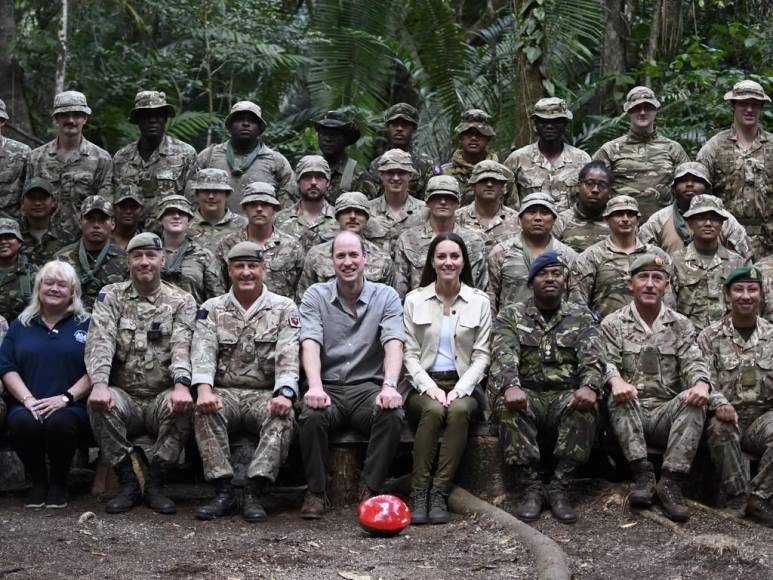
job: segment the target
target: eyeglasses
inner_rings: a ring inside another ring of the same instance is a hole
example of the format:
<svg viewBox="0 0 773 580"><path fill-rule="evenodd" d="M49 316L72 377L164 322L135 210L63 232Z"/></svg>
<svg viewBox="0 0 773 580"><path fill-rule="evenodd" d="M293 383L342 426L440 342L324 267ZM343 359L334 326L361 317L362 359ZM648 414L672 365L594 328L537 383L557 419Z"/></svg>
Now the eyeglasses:
<svg viewBox="0 0 773 580"><path fill-rule="evenodd" d="M584 185L590 189L597 187L600 191L604 191L610 189L609 183L603 181L599 181L587 179L581 181Z"/></svg>

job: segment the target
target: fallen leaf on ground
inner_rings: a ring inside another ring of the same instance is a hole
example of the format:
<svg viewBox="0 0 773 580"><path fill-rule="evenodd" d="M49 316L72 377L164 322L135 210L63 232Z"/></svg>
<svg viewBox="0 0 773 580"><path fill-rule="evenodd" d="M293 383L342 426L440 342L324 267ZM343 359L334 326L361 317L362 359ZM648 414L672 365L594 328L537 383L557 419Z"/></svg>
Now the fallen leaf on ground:
<svg viewBox="0 0 773 580"><path fill-rule="evenodd" d="M372 580L371 576L369 575L357 574L359 573L344 571L337 571L339 576L348 580Z"/></svg>

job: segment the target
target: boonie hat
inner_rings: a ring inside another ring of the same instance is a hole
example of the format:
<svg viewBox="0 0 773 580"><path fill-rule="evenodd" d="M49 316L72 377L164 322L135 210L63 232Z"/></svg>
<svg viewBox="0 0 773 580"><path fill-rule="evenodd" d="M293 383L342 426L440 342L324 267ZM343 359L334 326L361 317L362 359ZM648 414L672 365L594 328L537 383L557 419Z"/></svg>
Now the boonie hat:
<svg viewBox="0 0 773 580"><path fill-rule="evenodd" d="M275 189L271 184L264 182L256 181L250 183L242 188L242 199L239 205L243 205L254 202L262 202L271 204L279 207L281 205L276 196Z"/></svg>
<svg viewBox="0 0 773 580"><path fill-rule="evenodd" d="M674 174L671 185L673 186L677 179L689 174L699 178L706 182L709 187L712 183L707 168L702 163L690 161L688 162L684 162L677 166L674 171Z"/></svg>
<svg viewBox="0 0 773 580"><path fill-rule="evenodd" d="M157 91L141 91L136 94L134 108L130 111L129 118L131 122L136 124L136 114L139 110L146 109L165 109L168 117L172 117L176 114L173 106L167 103L165 93Z"/></svg>
<svg viewBox="0 0 773 580"><path fill-rule="evenodd" d="M302 157L298 162L295 169L296 179L299 181L302 176L307 173L323 173L328 181L331 179L331 171L328 163L321 155L308 155Z"/></svg>
<svg viewBox="0 0 773 580"><path fill-rule="evenodd" d="M232 192L233 188L228 174L225 170L212 168L207 168L199 170L192 185L192 190L212 190Z"/></svg>
<svg viewBox="0 0 773 580"><path fill-rule="evenodd" d="M438 175L430 178L425 189L425 199L428 200L433 195L452 195L459 201L461 197L458 181L453 177L446 175Z"/></svg>
<svg viewBox="0 0 773 580"><path fill-rule="evenodd" d="M354 208L364 212L370 217L370 209L367 197L363 193L355 191L351 191L349 192L345 192L339 195L335 202L335 215L345 210Z"/></svg>
<svg viewBox="0 0 773 580"><path fill-rule="evenodd" d="M503 182L508 182L514 177L509 168L493 160L483 160L474 166L470 177L467 184L473 185L478 182L487 179L492 179Z"/></svg>
<svg viewBox="0 0 773 580"><path fill-rule="evenodd" d="M412 159L411 154L401 149L395 148L383 153L379 159L377 167L378 171L386 171L395 170L404 171L413 174L417 173L412 163Z"/></svg>
<svg viewBox="0 0 773 580"><path fill-rule="evenodd" d="M83 93L76 91L64 91L56 95L54 99L54 104L52 116L63 113L72 112L81 112L91 116L92 110L88 107L86 98Z"/></svg>
<svg viewBox="0 0 773 580"><path fill-rule="evenodd" d="M536 206L541 206L547 209L557 217L558 213L553 202L553 198L551 194L542 192L536 192L528 195L522 200L521 205L518 211L519 218L528 208Z"/></svg>
<svg viewBox="0 0 773 580"><path fill-rule="evenodd" d="M184 196L178 195L170 195L161 199L158 205L157 218L159 221L166 211L173 208L183 212L192 218L195 217L190 202Z"/></svg>
<svg viewBox="0 0 773 580"><path fill-rule="evenodd" d="M762 86L757 82L750 80L743 80L736 83L731 90L724 95L724 100L728 101L739 100L748 100L752 99L764 102L771 102L771 98L766 94Z"/></svg>
<svg viewBox="0 0 773 580"><path fill-rule="evenodd" d="M23 242L24 241L22 236L18 222L16 220L9 218L0 218L0 235L7 234L13 235L18 239Z"/></svg>
<svg viewBox="0 0 773 580"><path fill-rule="evenodd" d="M660 107L660 103L655 96L654 92L649 87L643 86L637 86L630 90L626 96L626 100L623 106L623 110L627 113L630 109L642 103L648 103L652 105L658 110Z"/></svg>
<svg viewBox="0 0 773 580"><path fill-rule="evenodd" d="M724 209L724 205L721 199L713 195L703 194L692 197L689 209L684 213L683 218L688 219L697 215L708 213L714 213L727 220L731 217L729 212Z"/></svg>
<svg viewBox="0 0 773 580"><path fill-rule="evenodd" d="M546 119L564 118L568 120L572 120L573 116L567 105L565 100L557 97L541 98L536 102L533 108L533 112L531 116Z"/></svg>
<svg viewBox="0 0 773 580"><path fill-rule="evenodd" d="M622 195L618 195L609 200L601 217L607 217L616 212L625 211L631 211L636 212L639 216L641 215L637 200L630 196Z"/></svg>
<svg viewBox="0 0 773 580"><path fill-rule="evenodd" d="M322 116L322 118L314 122L314 126L318 130L322 128L338 130L345 132L349 138L348 145L355 143L360 138L361 134L360 130L355 124L344 112L335 110L329 111Z"/></svg>
<svg viewBox="0 0 773 580"><path fill-rule="evenodd" d="M266 126L266 123L263 117L261 108L256 104L249 101L239 101L233 105L224 122L226 128L230 128L233 119L237 114L245 111L253 114L258 120L261 126L261 132L265 130Z"/></svg>
<svg viewBox="0 0 773 580"><path fill-rule="evenodd" d="M455 128L455 133L459 135L470 129L475 129L484 136L493 137L496 135L494 128L492 124L490 115L481 109L470 109L462 113L461 122Z"/></svg>

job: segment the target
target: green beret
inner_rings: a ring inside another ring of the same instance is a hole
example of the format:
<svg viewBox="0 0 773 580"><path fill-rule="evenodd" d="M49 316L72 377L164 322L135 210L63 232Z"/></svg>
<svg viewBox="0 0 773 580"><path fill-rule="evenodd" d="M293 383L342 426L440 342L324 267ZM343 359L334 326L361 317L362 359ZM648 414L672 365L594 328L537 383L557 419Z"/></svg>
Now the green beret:
<svg viewBox="0 0 773 580"><path fill-rule="evenodd" d="M129 242L126 249L127 254L136 249L149 250L154 250L163 251L163 243L159 236L151 232L143 232L133 237Z"/></svg>
<svg viewBox="0 0 773 580"><path fill-rule="evenodd" d="M632 276L641 271L661 271L669 275L670 273L663 259L659 256L652 254L643 254L635 259L630 266L630 275Z"/></svg>
<svg viewBox="0 0 773 580"><path fill-rule="evenodd" d="M264 250L259 246L253 242L245 241L237 244L231 248L227 254L227 260L229 263L233 261L247 261L264 262Z"/></svg>
<svg viewBox="0 0 773 580"><path fill-rule="evenodd" d="M724 288L727 289L735 282L753 282L762 284L763 278L761 271L755 267L744 266L746 267L738 267L730 272L725 279L724 284Z"/></svg>

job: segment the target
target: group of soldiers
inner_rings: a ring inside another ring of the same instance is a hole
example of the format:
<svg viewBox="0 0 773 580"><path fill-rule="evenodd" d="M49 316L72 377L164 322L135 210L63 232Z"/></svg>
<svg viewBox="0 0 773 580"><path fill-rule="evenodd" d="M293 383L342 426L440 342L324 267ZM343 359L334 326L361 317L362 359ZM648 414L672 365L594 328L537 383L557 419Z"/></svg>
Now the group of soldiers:
<svg viewBox="0 0 773 580"><path fill-rule="evenodd" d="M165 133L166 121L176 113L162 92L139 91L128 119L139 127L140 139L111 156L81 135L91 113L84 94L71 90L56 95L52 115L58 136L35 150L0 136L0 313L10 322L27 306L37 266L55 258L71 262L80 277L85 305L92 315L85 355L90 380L89 417L104 458L115 467L122 489L106 506L112 513L124 512L143 499L160 513L174 513L174 504L160 490L166 468L175 462L193 431L208 479L216 482L216 499L196 513L206 520L235 510L228 440L240 428L260 435L241 509L248 522L266 519L258 496L275 480L296 430L294 408L303 403L302 426L325 401L316 386L300 401L301 353L306 377L330 377L325 350L308 351L307 342L342 344L349 336L323 336L304 328L313 310L305 298L316 283L314 309L329 308L318 288L338 288L338 300L357 276L395 290L383 300L393 323L395 305L420 284L430 242L438 234L454 232L464 240L475 287L487 292L496 318L487 386L492 418L499 426L507 464L515 470L526 494L517 515L531 522L547 503L561 522L577 520L566 493L571 476L588 458L602 428L614 434L634 475L631 504L648 506L656 493L669 517L682 522L689 516L680 489L705 431L728 510L773 525L773 313L763 300L773 289L773 136L759 125L760 112L770 99L758 82L743 80L724 95L733 112L733 126L710 139L692 162L678 143L660 135L654 125L660 104L649 87L634 87L623 104L631 125L627 134L604 144L592 157L564 142L572 113L561 98L543 98L534 104L532 118L538 141L512 152L502 165L488 146L496 132L489 115L477 109L465 111L456 130L460 142L449 163L439 164L412 148L419 120L416 108L399 102L384 113L388 149L365 169L346 154L360 132L345 114L332 110L315 122L321 154L301 157L294 170L285 157L262 142L267 123L255 102L238 101L224 121L230 138L200 152ZM401 335L396 330L384 340L380 371L371 372L368 381L385 383L377 407L395 410L395 351ZM318 445L300 430L304 459L317 466L303 512L309 518L324 514L324 485L319 483ZM148 477L143 491L133 471L133 437L146 430L156 438L146 451ZM539 438L553 437L556 465L546 490L538 474ZM646 444L665 447L663 469L657 485ZM750 482L741 459L741 449L761 455L758 475ZM385 473L383 456L371 470L364 493L376 493ZM357 295L344 311L358 319ZM9 117L0 101L0 130ZM395 433L394 420L381 431Z"/></svg>

